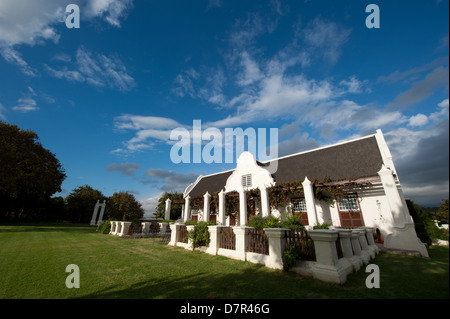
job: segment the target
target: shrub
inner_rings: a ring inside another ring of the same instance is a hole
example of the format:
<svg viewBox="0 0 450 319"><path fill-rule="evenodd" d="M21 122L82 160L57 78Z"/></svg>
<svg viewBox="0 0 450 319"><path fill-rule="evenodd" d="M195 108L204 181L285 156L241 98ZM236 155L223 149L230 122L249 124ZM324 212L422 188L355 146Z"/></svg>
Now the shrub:
<svg viewBox="0 0 450 319"><path fill-rule="evenodd" d="M105 234L109 234L109 233L111 229L111 221L113 220L111 217L110 219L103 221L103 223L99 226L98 231L101 233Z"/></svg>
<svg viewBox="0 0 450 319"><path fill-rule="evenodd" d="M312 228L315 229L329 229L329 225L330 226L332 225L329 223L320 223L316 225Z"/></svg>
<svg viewBox="0 0 450 319"><path fill-rule="evenodd" d="M300 215L289 215L285 220L281 222L281 226L282 228L293 229L303 229L304 227L301 221L301 219Z"/></svg>
<svg viewBox="0 0 450 319"><path fill-rule="evenodd" d="M262 217L261 215L254 215L250 220L248 226L253 227L257 229L270 228L281 228L281 226L280 219L273 216Z"/></svg>
<svg viewBox="0 0 450 319"><path fill-rule="evenodd" d="M209 223L202 221L196 223L193 230L189 231L188 236L188 238L192 240L193 249L195 249L195 247L206 246L208 245L210 240L208 228Z"/></svg>
<svg viewBox="0 0 450 319"><path fill-rule="evenodd" d="M283 252L282 261L283 259L283 270L287 271L294 265L295 261L301 257L297 247L293 247L289 249L288 249Z"/></svg>

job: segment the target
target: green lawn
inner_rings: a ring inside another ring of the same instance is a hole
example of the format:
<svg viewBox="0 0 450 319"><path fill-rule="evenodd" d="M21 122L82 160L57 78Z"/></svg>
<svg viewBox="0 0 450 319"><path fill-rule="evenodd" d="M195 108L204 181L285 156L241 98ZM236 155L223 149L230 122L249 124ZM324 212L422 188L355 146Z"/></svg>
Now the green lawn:
<svg viewBox="0 0 450 319"><path fill-rule="evenodd" d="M399 298L403 299L418 298L449 298L449 247L431 247L429 251L431 259L385 254L378 255L372 262L380 267L380 289L369 289L364 285L367 274L363 267L358 273L350 275L344 285L326 283L292 273L267 269L263 266L163 245L154 239L125 239L96 233L94 227L63 224L43 224L23 225L0 225L0 299L109 298L162 298L166 299L217 298L233 299L238 298L279 299L296 298ZM77 264L80 269L80 288L67 289L65 283L68 274L65 270L68 264Z"/></svg>

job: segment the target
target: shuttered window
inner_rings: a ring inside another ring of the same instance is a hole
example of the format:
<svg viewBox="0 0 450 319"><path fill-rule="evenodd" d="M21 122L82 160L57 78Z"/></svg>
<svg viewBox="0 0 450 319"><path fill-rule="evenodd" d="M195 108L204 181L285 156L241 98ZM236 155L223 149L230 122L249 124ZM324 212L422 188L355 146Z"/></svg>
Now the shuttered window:
<svg viewBox="0 0 450 319"><path fill-rule="evenodd" d="M243 187L247 187L252 186L252 179L251 174L247 175L243 175L242 178L242 185Z"/></svg>

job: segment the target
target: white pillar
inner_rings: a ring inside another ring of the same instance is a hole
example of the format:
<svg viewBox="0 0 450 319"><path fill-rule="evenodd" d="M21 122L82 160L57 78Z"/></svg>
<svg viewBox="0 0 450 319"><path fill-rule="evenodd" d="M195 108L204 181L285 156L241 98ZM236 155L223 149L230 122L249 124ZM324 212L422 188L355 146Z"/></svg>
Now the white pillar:
<svg viewBox="0 0 450 319"><path fill-rule="evenodd" d="M129 229L130 226L132 222L120 222L121 226L120 233L118 235L121 237L126 237L128 235Z"/></svg>
<svg viewBox="0 0 450 319"><path fill-rule="evenodd" d="M110 224L111 225L110 234L115 235L117 230L117 222L115 221L111 221Z"/></svg>
<svg viewBox="0 0 450 319"><path fill-rule="evenodd" d="M203 217L203 219L205 222L209 222L210 216L210 199L211 195L207 192L206 192L203 197L204 197Z"/></svg>
<svg viewBox="0 0 450 319"><path fill-rule="evenodd" d="M268 238L269 244L269 259L268 257L264 266L275 269L283 269L283 253L285 249L285 232L290 230L289 229L277 228L265 228L264 231Z"/></svg>
<svg viewBox="0 0 450 319"><path fill-rule="evenodd" d="M259 187L261 195L261 207L262 217L268 217L270 214L270 208L269 201L268 190L266 186L261 186L263 187Z"/></svg>
<svg viewBox="0 0 450 319"><path fill-rule="evenodd" d="M247 222L247 205L246 194L246 190L242 189L239 192L239 211L240 221L239 225L242 226L246 226Z"/></svg>
<svg viewBox="0 0 450 319"><path fill-rule="evenodd" d="M338 237L338 230L312 230L308 232L309 236L313 239L317 261L313 268L313 277L324 281L338 283L344 283L347 278L347 272L339 262L336 247L336 241Z"/></svg>
<svg viewBox="0 0 450 319"><path fill-rule="evenodd" d="M171 201L170 197L169 199L168 197L165 202L165 218L163 219L167 220L170 220Z"/></svg>
<svg viewBox="0 0 450 319"><path fill-rule="evenodd" d="M184 216L183 221L185 222L189 220L190 220L190 196L188 195L185 199L185 205Z"/></svg>
<svg viewBox="0 0 450 319"><path fill-rule="evenodd" d="M225 194L223 190L220 191L218 195L219 197L219 214L218 218L217 223L221 225L225 225L226 224L225 205Z"/></svg>
<svg viewBox="0 0 450 319"><path fill-rule="evenodd" d="M96 225L96 222L98 210L100 203L99 205L99 201L98 199L95 205L91 221L90 220L90 225Z"/></svg>
<svg viewBox="0 0 450 319"><path fill-rule="evenodd" d="M104 200L102 204L98 205L101 206L100 214L97 224L100 225L101 225L103 221L103 217L106 205L106 201Z"/></svg>
<svg viewBox="0 0 450 319"><path fill-rule="evenodd" d="M304 193L306 205L309 224L309 226L314 226L318 224L316 209L315 204L315 200L313 187L313 183L306 177L305 176L305 180L302 182Z"/></svg>

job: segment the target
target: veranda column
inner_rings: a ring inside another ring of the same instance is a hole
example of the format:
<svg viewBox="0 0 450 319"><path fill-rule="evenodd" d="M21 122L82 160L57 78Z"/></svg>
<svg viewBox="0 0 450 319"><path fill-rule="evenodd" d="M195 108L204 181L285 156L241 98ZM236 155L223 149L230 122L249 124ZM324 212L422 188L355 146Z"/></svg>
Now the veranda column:
<svg viewBox="0 0 450 319"><path fill-rule="evenodd" d="M313 188L313 184L306 176L305 179L302 183L303 187L305 200L306 204L308 218L309 224L310 226L314 226L317 225L318 221L317 220L317 216L315 204L314 192Z"/></svg>
<svg viewBox="0 0 450 319"><path fill-rule="evenodd" d="M239 191L239 207L240 224L238 225L242 226L246 226L247 222L247 206L246 191L243 189Z"/></svg>
<svg viewBox="0 0 450 319"><path fill-rule="evenodd" d="M268 190L266 186L261 186L263 187L259 187L261 195L261 205L262 217L268 217L270 212L269 201Z"/></svg>
<svg viewBox="0 0 450 319"><path fill-rule="evenodd" d="M185 207L183 219L184 222L188 221L190 218L190 196L188 195L185 199Z"/></svg>
<svg viewBox="0 0 450 319"><path fill-rule="evenodd" d="M217 223L221 225L225 225L226 221L225 210L225 194L223 190L218 194L219 198L219 211Z"/></svg>
<svg viewBox="0 0 450 319"><path fill-rule="evenodd" d="M171 201L170 197L169 199L168 197L165 202L165 220L170 220Z"/></svg>
<svg viewBox="0 0 450 319"><path fill-rule="evenodd" d="M209 222L210 216L210 201L211 195L207 192L206 192L203 197L204 197L203 217L203 219L205 222Z"/></svg>

